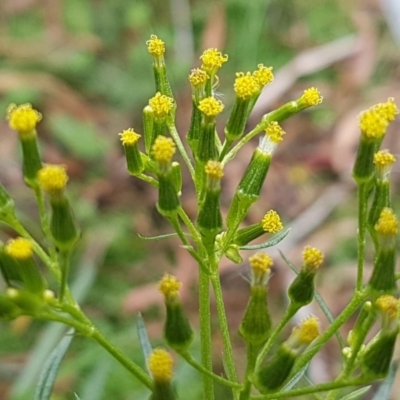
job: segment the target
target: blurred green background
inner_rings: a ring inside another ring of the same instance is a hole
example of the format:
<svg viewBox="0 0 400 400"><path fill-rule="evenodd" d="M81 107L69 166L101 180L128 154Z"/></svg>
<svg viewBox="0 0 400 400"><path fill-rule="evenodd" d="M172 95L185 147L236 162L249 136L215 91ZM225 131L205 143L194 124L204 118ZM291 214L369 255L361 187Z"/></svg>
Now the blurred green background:
<svg viewBox="0 0 400 400"><path fill-rule="evenodd" d="M130 126L141 132L141 111L155 92L151 63L145 44L152 33L166 41L168 71L178 105L177 125L183 136L190 119L190 89L186 80L190 69L199 65L198 57L205 48L216 47L229 55L229 61L221 70L218 90L226 106L225 121L234 98L232 87L236 72L254 70L259 62L273 66L277 77L257 111L260 115L273 107L298 96L308 86L319 86L326 101L316 110L297 117L285 127L290 137L277 155L276 178L267 179L268 205L278 208L286 221L294 219L327 187L348 181L354 150L357 112L375 102L384 101L390 96L400 98L399 79L399 50L389 29L379 1L297 0L202 0L1 0L0 5L0 115L4 115L8 104L30 102L44 115L39 131L45 162L66 164L71 177L70 192L84 235L75 257L72 280L89 316L133 358L143 365L135 328L135 313L143 310L154 344L161 344L162 311L159 300L154 300L154 282L166 271L186 260L176 249L177 243L172 240L159 243L141 241L136 234L153 235L170 232L170 228L155 212L156 194L153 189L127 176L117 133ZM76 392L82 400L111 399L146 399L147 393L96 344L77 336L63 363L54 393L54 400L75 399ZM0 322L0 399L32 399L38 372L47 353L64 332L59 327L21 319L12 323ZM17 141L4 119L0 124L0 180L16 198L22 220L40 238L35 205L29 190L22 185ZM179 362L176 375L177 390L185 400L200 399L200 377L190 368ZM355 259L355 244L344 240L333 245L331 235L326 248L333 266ZM332 221L354 221L354 206L350 203L336 213ZM188 290L188 307L196 326L196 292ZM232 313L233 334L239 361L243 346L234 329L240 321L240 312L236 321ZM192 193L188 190L183 196L190 214L195 216ZM225 206L237 180L227 176ZM140 306L131 303L138 297L130 297L136 288L144 299ZM265 203L248 217L255 220L264 212ZM245 153L236 165L239 171L248 159ZM222 388L217 387L219 399L230 399ZM0 237L3 241L13 233L4 228ZM220 359L218 335L215 339L216 360ZM226 307L237 307L229 300ZM190 393L183 382L190 382ZM249 125L258 120L256 114Z"/></svg>

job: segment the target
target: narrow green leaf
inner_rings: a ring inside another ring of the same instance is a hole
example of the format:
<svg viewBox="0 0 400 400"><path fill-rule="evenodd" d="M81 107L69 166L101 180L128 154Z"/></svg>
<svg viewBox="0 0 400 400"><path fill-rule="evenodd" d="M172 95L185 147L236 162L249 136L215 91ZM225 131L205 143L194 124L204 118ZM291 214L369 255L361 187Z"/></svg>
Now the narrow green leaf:
<svg viewBox="0 0 400 400"><path fill-rule="evenodd" d="M150 237L139 235L141 234L137 233L138 237L143 240L150 241L155 240L159 240L171 237L177 236L177 233L172 233L155 236L148 236Z"/></svg>
<svg viewBox="0 0 400 400"><path fill-rule="evenodd" d="M369 391L369 390L371 387L371 385L359 389L344 396L345 397L340 398L340 400L355 400L360 399L362 395ZM379 400L385 400L386 398L379 397Z"/></svg>
<svg viewBox="0 0 400 400"><path fill-rule="evenodd" d="M241 250L255 250L262 249L274 246L280 242L289 234L290 230L290 228L287 229L279 233L272 238L268 241L261 244L253 245L248 245L240 247Z"/></svg>
<svg viewBox="0 0 400 400"><path fill-rule="evenodd" d="M39 379L35 394L35 400L50 400L51 395L54 384L58 373L59 367L64 356L67 351L72 340L74 336L74 330L70 329L61 340L57 347L55 348L49 356L45 364Z"/></svg>
<svg viewBox="0 0 400 400"><path fill-rule="evenodd" d="M290 380L283 388L282 391L286 392L287 391L291 390L302 378L308 369L309 363L308 363L291 379Z"/></svg>
<svg viewBox="0 0 400 400"><path fill-rule="evenodd" d="M388 375L384 381L383 381L378 390L373 398L373 400L389 400L390 398L390 394L391 390L398 368L399 364L399 360L395 360L391 365Z"/></svg>
<svg viewBox="0 0 400 400"><path fill-rule="evenodd" d="M152 346L148 336L147 330L143 319L140 313L139 313L137 317L137 331L140 345L146 362L146 367L147 365L147 361L149 357L152 352ZM148 371L148 366L147 369Z"/></svg>
<svg viewBox="0 0 400 400"><path fill-rule="evenodd" d="M81 400L81 398L75 393L74 393L76 400Z"/></svg>
<svg viewBox="0 0 400 400"><path fill-rule="evenodd" d="M328 307L318 292L315 289L314 293L314 297L318 304L330 323L333 323L335 319L330 311ZM282 251L279 251L281 256L286 263L297 276L299 272L298 270L286 257L283 253ZM342 348L346 347L346 345L343 338L339 332L337 331L335 334L338 340L340 347Z"/></svg>

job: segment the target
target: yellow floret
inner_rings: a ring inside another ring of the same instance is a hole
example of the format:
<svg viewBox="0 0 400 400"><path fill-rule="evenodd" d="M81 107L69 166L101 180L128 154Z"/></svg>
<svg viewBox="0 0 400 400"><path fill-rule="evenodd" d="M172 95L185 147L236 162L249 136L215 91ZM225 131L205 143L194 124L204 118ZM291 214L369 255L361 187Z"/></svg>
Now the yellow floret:
<svg viewBox="0 0 400 400"><path fill-rule="evenodd" d="M5 252L11 257L17 260L25 260L31 258L33 254L33 246L31 241L24 238L20 237L9 241L4 248Z"/></svg>
<svg viewBox="0 0 400 400"><path fill-rule="evenodd" d="M399 115L399 111L394 101L394 98L390 98L384 103L380 103L375 106L375 107L382 116L384 118L389 122L393 121L395 118L398 113Z"/></svg>
<svg viewBox="0 0 400 400"><path fill-rule="evenodd" d="M146 43L149 52L153 57L158 58L162 56L165 52L165 43L155 35L151 35L149 40Z"/></svg>
<svg viewBox="0 0 400 400"><path fill-rule="evenodd" d="M129 128L123 131L124 132L119 133L120 139L123 145L129 146L133 146L137 143L141 136L141 135L135 132L132 128Z"/></svg>
<svg viewBox="0 0 400 400"><path fill-rule="evenodd" d="M155 117L162 118L167 116L173 108L173 99L167 96L163 95L159 92L157 92L155 96L149 100L149 104L152 109L153 109Z"/></svg>
<svg viewBox="0 0 400 400"><path fill-rule="evenodd" d="M286 133L276 121L272 121L267 127L265 130L266 134L269 137L270 141L276 144L281 142L283 139L283 135L287 134Z"/></svg>
<svg viewBox="0 0 400 400"><path fill-rule="evenodd" d="M152 153L154 157L157 162L166 164L170 163L174 154L175 154L176 148L174 141L170 138L160 135L155 139L152 149Z"/></svg>
<svg viewBox="0 0 400 400"><path fill-rule="evenodd" d="M38 171L38 177L39 186L46 192L51 193L58 192L62 191L65 187L67 183L68 179L68 175L67 175L65 166L61 165L46 165Z"/></svg>
<svg viewBox="0 0 400 400"><path fill-rule="evenodd" d="M7 109L7 118L9 122L9 125L12 129L17 131L22 134L27 134L31 132L35 129L37 124L41 121L42 115L36 110L32 108L31 104L27 103L19 106L11 103Z"/></svg>
<svg viewBox="0 0 400 400"><path fill-rule="evenodd" d="M221 101L218 100L213 97L208 97L202 100L201 100L198 107L200 111L206 115L206 116L211 117L217 116L220 112L221 113L224 108L224 106Z"/></svg>
<svg viewBox="0 0 400 400"><path fill-rule="evenodd" d="M385 207L382 211L378 220L375 226L375 229L378 234L385 236L395 236L398 232L398 220L394 212L391 208Z"/></svg>
<svg viewBox="0 0 400 400"><path fill-rule="evenodd" d="M223 176L223 170L222 165L219 161L209 160L206 165L205 168L205 174L211 178L217 179L221 179Z"/></svg>
<svg viewBox="0 0 400 400"><path fill-rule="evenodd" d="M306 89L303 93L303 94L300 99L300 101L304 102L307 106L314 106L319 104L322 103L323 99L318 89L314 87L310 87L312 88Z"/></svg>
<svg viewBox="0 0 400 400"><path fill-rule="evenodd" d="M397 318L399 305L399 300L394 297L395 296L387 295L381 295L376 301L376 305L382 313L390 319L392 320L396 318Z"/></svg>
<svg viewBox="0 0 400 400"><path fill-rule="evenodd" d="M192 86L197 87L201 86L205 84L208 78L208 76L206 72L205 71L198 68L192 70L188 78Z"/></svg>
<svg viewBox="0 0 400 400"><path fill-rule="evenodd" d="M273 260L272 259L268 254L259 252L261 253L257 253L249 258L250 265L253 271L256 272L268 272L273 264Z"/></svg>
<svg viewBox="0 0 400 400"><path fill-rule="evenodd" d="M159 283L158 288L159 290L164 296L169 297L174 297L178 295L181 286L181 282L177 280L178 279L174 276L169 274L165 274Z"/></svg>
<svg viewBox="0 0 400 400"><path fill-rule="evenodd" d="M310 316L303 321L299 326L294 328L292 332L292 338L300 344L308 344L315 340L320 334L320 330L319 323L318 319L314 316Z"/></svg>
<svg viewBox="0 0 400 400"><path fill-rule="evenodd" d="M382 168L389 166L390 166L396 162L396 157L387 150L381 150L374 154L374 163L377 167Z"/></svg>
<svg viewBox="0 0 400 400"><path fill-rule="evenodd" d="M262 64L258 64L258 70L257 70L253 72L253 76L258 84L260 88L261 88L270 83L273 82L274 78L273 71L272 73L273 68L271 67L266 67Z"/></svg>
<svg viewBox="0 0 400 400"><path fill-rule="evenodd" d="M262 220L262 224L263 230L270 233L274 233L278 232L283 229L283 225L279 215L276 211L272 210L269 210L264 216Z"/></svg>
<svg viewBox="0 0 400 400"><path fill-rule="evenodd" d="M369 139L377 139L381 138L385 134L388 124L388 119L384 118L376 107L373 107L368 110L364 111L361 115L359 125L363 135Z"/></svg>
<svg viewBox="0 0 400 400"><path fill-rule="evenodd" d="M319 249L308 246L307 245L304 249L302 254L304 265L312 269L316 269L319 268L322 263L324 259L324 255Z"/></svg>
<svg viewBox="0 0 400 400"><path fill-rule="evenodd" d="M226 55L222 55L222 53L215 48L211 48L204 51L200 58L202 60L202 64L201 68L211 74L214 74L222 65L224 63L228 60L228 56Z"/></svg>
<svg viewBox="0 0 400 400"><path fill-rule="evenodd" d="M234 85L234 90L237 96L238 97L244 100L249 99L255 95L259 90L259 86L255 78L248 71L245 75L242 71L241 73L236 73L236 79Z"/></svg>
<svg viewBox="0 0 400 400"><path fill-rule="evenodd" d="M172 357L169 352L163 349L159 348L153 350L148 359L148 366L153 378L157 382L168 382L172 380L173 374L173 361Z"/></svg>

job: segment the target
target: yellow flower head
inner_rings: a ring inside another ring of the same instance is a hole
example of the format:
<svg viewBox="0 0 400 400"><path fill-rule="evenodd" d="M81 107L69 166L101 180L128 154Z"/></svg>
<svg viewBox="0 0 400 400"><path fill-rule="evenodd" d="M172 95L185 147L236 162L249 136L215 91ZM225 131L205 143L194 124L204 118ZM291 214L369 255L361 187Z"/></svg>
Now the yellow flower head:
<svg viewBox="0 0 400 400"><path fill-rule="evenodd" d="M272 210L269 210L264 216L262 220L262 225L263 229L265 232L274 233L281 231L283 229L283 225L281 221L280 217L276 211Z"/></svg>
<svg viewBox="0 0 400 400"><path fill-rule="evenodd" d="M312 88L306 89L303 93L303 94L300 99L300 102L304 103L305 105L309 107L317 105L322 103L323 99L318 89L314 87L310 87Z"/></svg>
<svg viewBox="0 0 400 400"><path fill-rule="evenodd" d="M385 134L388 124L388 120L383 117L381 113L377 107L373 107L361 113L359 125L363 136L369 139L380 139Z"/></svg>
<svg viewBox="0 0 400 400"><path fill-rule="evenodd" d="M267 127L265 130L266 134L267 135L268 135L270 141L276 144L280 143L283 139L283 135L287 134L286 133L276 121L272 121Z"/></svg>
<svg viewBox="0 0 400 400"><path fill-rule="evenodd" d="M39 186L46 192L50 194L54 193L58 193L65 189L68 179L68 175L67 175L65 166L61 165L46 165L38 171L38 177Z"/></svg>
<svg viewBox="0 0 400 400"><path fill-rule="evenodd" d="M394 101L394 98L390 98L384 103L380 103L375 106L375 107L380 114L385 119L389 122L392 122L395 118L398 113L399 115L399 111Z"/></svg>
<svg viewBox="0 0 400 400"><path fill-rule="evenodd" d="M14 259L19 260L26 260L32 257L33 253L33 246L31 241L25 238L19 237L8 242L4 249L7 254Z"/></svg>
<svg viewBox="0 0 400 400"><path fill-rule="evenodd" d="M155 117L158 118L165 118L170 112L173 108L173 99L167 96L163 95L159 92L157 92L155 96L149 100L149 104L152 109L153 109Z"/></svg>
<svg viewBox="0 0 400 400"><path fill-rule="evenodd" d="M123 145L126 146L132 146L136 145L136 144L141 136L141 135L135 132L132 128L128 128L121 133L119 133L120 139Z"/></svg>
<svg viewBox="0 0 400 400"><path fill-rule="evenodd" d="M268 254L259 252L249 258L250 265L252 273L252 285L265 285L267 282L270 274L270 270L273 264L273 260Z"/></svg>
<svg viewBox="0 0 400 400"><path fill-rule="evenodd" d="M163 56L165 52L165 43L155 35L151 35L150 38L151 39L146 42L147 48L148 46L148 51L154 58L158 58L163 57Z"/></svg>
<svg viewBox="0 0 400 400"><path fill-rule="evenodd" d="M236 73L236 79L234 85L234 90L238 98L245 100L249 99L259 92L259 86L255 78L248 71L245 75L242 71L241 73Z"/></svg>
<svg viewBox="0 0 400 400"><path fill-rule="evenodd" d="M169 352L165 350L160 348L155 348L148 358L148 366L153 378L155 382L167 383L172 380L173 374L173 361L172 357Z"/></svg>
<svg viewBox="0 0 400 400"><path fill-rule="evenodd" d="M304 320L299 326L294 328L290 337L289 341L292 346L296 347L309 344L317 338L320 334L320 328L318 319L314 316L310 316Z"/></svg>
<svg viewBox="0 0 400 400"><path fill-rule="evenodd" d="M384 168L390 166L396 162L396 157L387 150L381 150L374 154L374 164L379 168Z"/></svg>
<svg viewBox="0 0 400 400"><path fill-rule="evenodd" d="M303 260L304 265L309 268L313 270L315 270L319 268L322 263L324 259L324 255L319 249L311 247L312 246L306 246L304 249L302 254Z"/></svg>
<svg viewBox="0 0 400 400"><path fill-rule="evenodd" d="M204 51L200 58L202 60L202 64L201 68L212 76L215 75L215 74L222 65L224 63L228 60L228 56L224 55L215 48L211 48Z"/></svg>
<svg viewBox="0 0 400 400"><path fill-rule="evenodd" d="M175 154L176 148L175 144L173 140L162 135L159 135L155 140L152 149L152 153L156 161L163 164L169 164L171 161L174 154Z"/></svg>
<svg viewBox="0 0 400 400"><path fill-rule="evenodd" d="M174 297L178 296L181 285L181 282L177 280L178 279L174 276L169 274L165 274L159 283L158 288L161 293L166 297Z"/></svg>
<svg viewBox="0 0 400 400"><path fill-rule="evenodd" d="M28 103L18 106L14 104L10 104L7 109L7 118L9 122L9 126L14 130L18 131L21 135L30 133L35 130L36 126L42 119L42 115L36 110L32 108L31 104Z"/></svg>
<svg viewBox="0 0 400 400"><path fill-rule="evenodd" d="M222 165L220 162L213 160L209 160L206 165L205 168L205 172L208 177L219 180L223 177L223 170Z"/></svg>
<svg viewBox="0 0 400 400"><path fill-rule="evenodd" d="M199 87L204 86L208 78L208 77L207 73L203 70L198 68L192 70L188 78L190 83L193 87Z"/></svg>
<svg viewBox="0 0 400 400"><path fill-rule="evenodd" d="M258 70L257 70L253 72L253 76L260 88L260 89L272 82L273 82L274 78L273 71L272 73L273 68L271 67L266 67L262 64L258 64Z"/></svg>
<svg viewBox="0 0 400 400"><path fill-rule="evenodd" d="M397 235L398 231L398 220L392 208L385 207L382 211L378 220L375 226L375 229L377 233L383 236L393 236Z"/></svg>
<svg viewBox="0 0 400 400"><path fill-rule="evenodd" d="M200 111L208 117L214 117L221 113L224 108L224 106L221 101L218 100L213 97L208 97L202 100L201 100L198 107Z"/></svg>
<svg viewBox="0 0 400 400"><path fill-rule="evenodd" d="M395 296L387 295L381 295L376 301L376 305L381 312L383 314L392 320L396 318L397 318L399 306L399 300L394 297Z"/></svg>

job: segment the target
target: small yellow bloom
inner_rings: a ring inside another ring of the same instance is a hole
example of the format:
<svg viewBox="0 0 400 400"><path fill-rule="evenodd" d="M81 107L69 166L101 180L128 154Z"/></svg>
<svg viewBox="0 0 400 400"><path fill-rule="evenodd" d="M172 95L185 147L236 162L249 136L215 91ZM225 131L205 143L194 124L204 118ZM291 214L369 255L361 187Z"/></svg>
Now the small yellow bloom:
<svg viewBox="0 0 400 400"><path fill-rule="evenodd" d="M319 104L322 103L323 99L318 89L314 87L310 87L312 88L306 89L303 93L303 94L300 99L300 101L304 102L307 106L314 106Z"/></svg>
<svg viewBox="0 0 400 400"><path fill-rule="evenodd" d="M149 40L146 43L149 52L153 57L158 58L162 57L165 52L165 43L155 35L151 35Z"/></svg>
<svg viewBox="0 0 400 400"><path fill-rule="evenodd" d="M272 121L267 127L265 130L266 134L267 135L268 135L270 141L276 144L280 143L283 139L283 135L287 134L286 133L276 121Z"/></svg>
<svg viewBox="0 0 400 400"><path fill-rule="evenodd" d="M172 357L169 352L160 348L158 348L153 350L148 359L148 366L151 373L155 382L168 382L172 380L173 374L173 361Z"/></svg>
<svg viewBox="0 0 400 400"><path fill-rule="evenodd" d="M273 260L272 259L268 254L259 252L249 258L250 265L254 273L264 273L268 272L273 264Z"/></svg>
<svg viewBox="0 0 400 400"><path fill-rule="evenodd" d="M395 296L387 295L381 295L376 301L376 305L381 312L383 314L388 317L388 319L392 320L396 318L397 318L399 306L399 300L394 297Z"/></svg>
<svg viewBox="0 0 400 400"><path fill-rule="evenodd" d="M68 177L65 166L61 165L46 165L38 171L38 177L39 186L46 192L50 194L55 193L61 192L65 187L68 181Z"/></svg>
<svg viewBox="0 0 400 400"><path fill-rule="evenodd" d="M253 76L260 88L260 89L272 82L273 82L274 78L273 71L272 73L273 68L271 67L266 67L262 64L258 64L258 70L257 70L253 72Z"/></svg>
<svg viewBox="0 0 400 400"><path fill-rule="evenodd" d="M177 280L178 279L174 276L169 274L165 274L159 283L158 288L161 293L166 297L174 297L178 296L181 285L181 282Z"/></svg>
<svg viewBox="0 0 400 400"><path fill-rule="evenodd" d="M173 140L162 135L159 135L155 140L152 149L152 153L154 157L157 162L162 163L169 164L171 161L174 154L175 154L176 148L175 144Z"/></svg>
<svg viewBox="0 0 400 400"><path fill-rule="evenodd" d="M208 97L202 100L201 100L198 107L200 111L208 117L214 117L221 113L224 108L224 106L221 101L218 100L213 97Z"/></svg>
<svg viewBox="0 0 400 400"><path fill-rule="evenodd" d="M173 108L173 99L167 96L163 95L159 92L157 92L155 96L149 100L149 104L152 109L153 109L155 117L158 118L163 118L167 116Z"/></svg>
<svg viewBox="0 0 400 400"><path fill-rule="evenodd" d="M204 51L200 58L202 60L202 64L201 68L207 72L211 75L214 75L217 71L222 65L224 63L228 60L228 56L224 55L215 48L211 48Z"/></svg>
<svg viewBox="0 0 400 400"><path fill-rule="evenodd" d="M394 212L391 208L385 207L382 211L378 220L375 226L375 229L377 233L383 236L392 236L397 235L398 231L398 220Z"/></svg>
<svg viewBox="0 0 400 400"><path fill-rule="evenodd" d="M263 230L270 233L274 233L278 232L283 229L283 225L280 218L279 214L275 211L273 210L269 210L264 216L262 220L262 224Z"/></svg>
<svg viewBox="0 0 400 400"><path fill-rule="evenodd" d="M374 164L379 168L384 168L390 166L396 162L396 157L387 150L381 150L374 154Z"/></svg>
<svg viewBox="0 0 400 400"><path fill-rule="evenodd" d="M4 249L7 254L14 259L19 260L26 260L32 257L33 253L33 246L31 241L25 238L19 237L8 242Z"/></svg>
<svg viewBox="0 0 400 400"><path fill-rule="evenodd" d="M388 124L388 120L381 115L378 108L373 107L361 113L359 125L363 135L369 139L377 139L381 138L385 134Z"/></svg>
<svg viewBox="0 0 400 400"><path fill-rule="evenodd" d="M14 130L18 131L21 135L31 133L36 127L36 125L42 120L42 115L36 110L32 108L31 104L27 103L19 106L11 103L7 109L7 118L9 122L9 126Z"/></svg>
<svg viewBox="0 0 400 400"><path fill-rule="evenodd" d="M380 114L385 119L389 122L392 122L395 118L398 113L399 115L399 111L394 101L394 98L389 98L386 103L380 103L375 106L375 107Z"/></svg>
<svg viewBox="0 0 400 400"><path fill-rule="evenodd" d="M312 246L306 246L303 251L302 255L304 264L305 266L310 268L311 269L318 269L322 263L324 259L324 255L319 249L311 247Z"/></svg>
<svg viewBox="0 0 400 400"><path fill-rule="evenodd" d="M198 87L203 86L206 82L208 78L208 77L207 73L203 70L198 68L192 70L188 78L190 83L193 87Z"/></svg>
<svg viewBox="0 0 400 400"><path fill-rule="evenodd" d="M141 135L135 132L132 128L128 128L121 133L119 133L120 139L123 145L130 146L134 146L138 141L141 136Z"/></svg>
<svg viewBox="0 0 400 400"><path fill-rule="evenodd" d="M220 180L223 176L223 172L222 165L220 162L212 160L211 160L209 161L208 161L205 167L205 172L208 177Z"/></svg>
<svg viewBox="0 0 400 400"><path fill-rule="evenodd" d="M248 71L245 75L242 71L236 74L236 79L234 85L234 90L238 98L245 100L249 99L255 95L259 90L259 86L255 78Z"/></svg>
<svg viewBox="0 0 400 400"><path fill-rule="evenodd" d="M320 334L320 330L319 323L318 319L314 316L310 316L304 320L299 326L294 328L292 331L291 337L289 338L289 342L296 347L300 345L309 344L317 338Z"/></svg>

